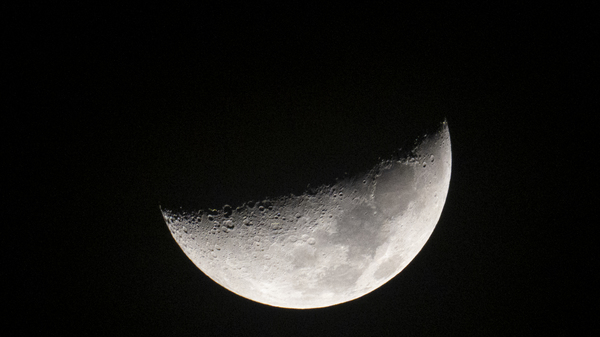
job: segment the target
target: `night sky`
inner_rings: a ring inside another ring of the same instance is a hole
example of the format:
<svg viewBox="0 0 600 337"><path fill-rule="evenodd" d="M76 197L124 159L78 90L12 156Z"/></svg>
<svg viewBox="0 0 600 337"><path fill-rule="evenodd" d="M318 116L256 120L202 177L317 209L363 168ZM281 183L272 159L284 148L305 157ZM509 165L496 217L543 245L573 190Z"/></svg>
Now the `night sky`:
<svg viewBox="0 0 600 337"><path fill-rule="evenodd" d="M51 6L25 5L5 11L11 17L4 26L9 104L2 121L6 147L5 165L10 168L5 190L9 215L3 240L5 272L14 283L3 290L13 315L4 318L23 334L179 336L390 336L413 335L530 335L541 331L564 335L588 325L584 313L594 302L587 292L592 269L589 260L576 258L582 252L595 257L583 243L592 223L572 207L580 197L587 167L572 176L571 167L588 159L578 156L586 142L579 142L587 117L579 117L585 90L594 78L585 70L597 63L586 50L598 33L585 9L507 6L404 8L377 1L365 6L313 5L289 1L284 4L233 6ZM242 298L217 285L194 266L171 237L158 207L213 208L294 193L372 168L379 158L387 158L446 118L452 141L453 168L449 192L439 223L425 247L403 272L380 288L357 300L324 309L298 310L274 308Z"/></svg>

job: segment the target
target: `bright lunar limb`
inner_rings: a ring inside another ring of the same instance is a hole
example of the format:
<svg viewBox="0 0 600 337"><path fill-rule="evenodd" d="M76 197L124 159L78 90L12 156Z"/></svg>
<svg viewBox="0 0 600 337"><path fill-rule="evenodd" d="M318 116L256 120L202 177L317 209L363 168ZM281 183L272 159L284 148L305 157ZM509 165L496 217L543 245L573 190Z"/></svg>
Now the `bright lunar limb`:
<svg viewBox="0 0 600 337"><path fill-rule="evenodd" d="M448 191L451 172L451 145L447 123L443 122L436 131L417 140L409 155L382 161L366 174L343 180L299 196L286 196L254 203L250 202L236 208L225 205L222 210L179 212L162 209L163 216L175 240L196 266L217 283L237 294L260 303L279 307L303 309L325 307L353 300L375 290L402 271L424 246L439 220Z"/></svg>

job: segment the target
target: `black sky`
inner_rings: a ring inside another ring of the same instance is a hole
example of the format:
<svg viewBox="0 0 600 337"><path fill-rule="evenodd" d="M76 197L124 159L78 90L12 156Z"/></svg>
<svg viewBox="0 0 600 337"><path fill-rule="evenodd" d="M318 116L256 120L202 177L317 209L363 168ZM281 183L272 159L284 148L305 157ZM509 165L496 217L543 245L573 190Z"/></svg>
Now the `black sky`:
<svg viewBox="0 0 600 337"><path fill-rule="evenodd" d="M8 271L16 283L4 292L16 316L8 320L24 332L94 335L302 336L490 335L533 334L540 330L564 334L587 324L582 311L593 304L591 298L572 291L587 289L587 260L573 258L589 248L574 244L588 232L582 213L567 212L584 180L565 173L580 159L576 143L587 117L579 117L584 90L594 78L585 71L595 63L586 51L597 31L583 10L571 7L531 8L521 6L403 8L378 2L363 7L318 5L291 2L278 5L121 7L26 5L8 10L12 18L5 26L10 104L4 126L11 174L6 185L11 207L5 245ZM303 191L307 185L316 186L370 167L446 117L452 138L453 164L449 194L439 224L423 250L401 274L373 293L351 302L329 308L302 311L273 308L238 297L211 281L191 263L173 240L159 213L159 205L207 208Z"/></svg>

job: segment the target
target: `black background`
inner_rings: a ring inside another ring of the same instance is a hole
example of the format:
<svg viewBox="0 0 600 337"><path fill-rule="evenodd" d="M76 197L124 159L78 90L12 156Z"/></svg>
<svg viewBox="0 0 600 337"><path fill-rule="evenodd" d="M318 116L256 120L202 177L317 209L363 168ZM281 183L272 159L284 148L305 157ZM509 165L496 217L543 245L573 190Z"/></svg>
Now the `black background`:
<svg viewBox="0 0 600 337"><path fill-rule="evenodd" d="M8 105L3 118L8 178L5 184L7 215L4 242L6 274L13 283L3 291L13 314L4 319L23 334L109 335L288 336L375 336L468 334L487 335L531 334L543 330L561 335L588 327L585 313L593 307L590 282L594 256L584 242L592 223L572 206L587 198L579 189L592 184L586 178L594 151L582 151L587 144L583 101L595 79L589 71L597 64L587 47L597 43L597 31L585 9L566 5L540 8L517 5L410 8L375 2L362 6L290 3L280 4L180 6L62 6L29 4L7 9L9 19L4 25ZM449 123L453 155L452 179L445 207L434 233L421 252L402 273L374 292L348 303L316 310L292 310L269 307L240 297L215 284L191 263L173 240L159 212L159 205L205 208L304 191L308 184L316 186L371 167L379 157L387 157L445 117Z"/></svg>

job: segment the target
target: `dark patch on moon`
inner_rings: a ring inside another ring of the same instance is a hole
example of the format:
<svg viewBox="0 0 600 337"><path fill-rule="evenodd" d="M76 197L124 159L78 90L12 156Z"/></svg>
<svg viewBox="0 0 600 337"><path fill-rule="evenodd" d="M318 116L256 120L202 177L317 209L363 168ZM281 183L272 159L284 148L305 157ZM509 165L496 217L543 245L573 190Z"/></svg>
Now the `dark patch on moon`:
<svg viewBox="0 0 600 337"><path fill-rule="evenodd" d="M374 209L366 205L358 205L349 212L343 214L339 220L337 228L338 232L332 236L332 242L336 244L341 244L349 247L348 257L349 261L361 260L367 258L374 258L377 248L387 239L381 233L382 227L384 222L380 214Z"/></svg>
<svg viewBox="0 0 600 337"><path fill-rule="evenodd" d="M382 279L386 279L396 273L397 268L401 263L401 258L400 260L399 256L395 256L391 258L389 258L379 266L379 268L375 271L374 275L375 279L379 280Z"/></svg>
<svg viewBox="0 0 600 337"><path fill-rule="evenodd" d="M408 208L410 202L414 200L416 196L415 175L415 167L406 165L396 165L396 167L382 171L381 175L377 180L377 184L375 189L374 198L379 211L389 217L403 214Z"/></svg>
<svg viewBox="0 0 600 337"><path fill-rule="evenodd" d="M294 248L293 262L292 262L295 269L303 268L308 267L314 267L316 263L317 259L313 250L305 245Z"/></svg>
<svg viewBox="0 0 600 337"><path fill-rule="evenodd" d="M348 289L353 288L353 286L362 274L365 268L359 270L353 267L348 264L344 264L334 267L336 268L328 268L323 278L319 280L319 288L337 291L344 291Z"/></svg>

